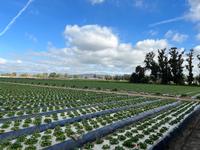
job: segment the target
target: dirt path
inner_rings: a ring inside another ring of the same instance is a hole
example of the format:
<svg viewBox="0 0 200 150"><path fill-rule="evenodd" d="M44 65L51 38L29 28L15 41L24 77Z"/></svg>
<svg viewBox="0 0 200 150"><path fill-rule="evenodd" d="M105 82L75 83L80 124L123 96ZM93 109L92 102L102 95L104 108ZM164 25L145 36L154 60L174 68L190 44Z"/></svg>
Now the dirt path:
<svg viewBox="0 0 200 150"><path fill-rule="evenodd" d="M75 88L65 87L54 86L42 85L27 84L21 83L5 82L0 82L1 83L17 84L18 85L25 85L29 86L42 87L54 88L59 89L68 89L82 91L96 92L101 93L116 94L123 95L136 96L140 96L150 98L167 99L179 100L188 101L197 101L199 102L200 100L196 99L194 99L187 97L178 97L166 96L154 95L149 93L147 94L137 93L133 92L135 91L131 92L122 91L124 92L119 91L121 92L105 90L88 89Z"/></svg>

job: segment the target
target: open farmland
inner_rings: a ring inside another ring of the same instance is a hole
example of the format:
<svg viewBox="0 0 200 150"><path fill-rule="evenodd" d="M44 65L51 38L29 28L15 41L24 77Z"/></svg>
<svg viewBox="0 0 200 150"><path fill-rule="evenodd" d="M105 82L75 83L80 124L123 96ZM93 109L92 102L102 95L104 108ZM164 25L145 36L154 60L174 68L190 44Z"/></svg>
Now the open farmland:
<svg viewBox="0 0 200 150"><path fill-rule="evenodd" d="M150 84L133 84L126 82L109 81L93 80L62 80L44 79L46 80L40 79L32 79L14 78L0 78L0 81L5 82L11 82L27 84L41 85L54 86L70 87L75 88L81 88L98 89L104 90L108 89L112 90L136 92L149 93L159 95L164 94L171 95L176 96L174 95L183 96L199 96L200 94L200 88L197 86L190 86L170 85Z"/></svg>
<svg viewBox="0 0 200 150"><path fill-rule="evenodd" d="M98 150L103 149L114 149L118 150L129 149L152 149L159 145L160 142L165 139L166 136L171 134L178 127L188 118L200 109L198 101L182 101L166 99L147 98L139 96L132 96L124 94L106 93L95 91L90 91L62 88L57 88L25 85L1 82L0 87L0 149L11 149L28 150L41 149L60 150L73 149L77 148Z"/></svg>

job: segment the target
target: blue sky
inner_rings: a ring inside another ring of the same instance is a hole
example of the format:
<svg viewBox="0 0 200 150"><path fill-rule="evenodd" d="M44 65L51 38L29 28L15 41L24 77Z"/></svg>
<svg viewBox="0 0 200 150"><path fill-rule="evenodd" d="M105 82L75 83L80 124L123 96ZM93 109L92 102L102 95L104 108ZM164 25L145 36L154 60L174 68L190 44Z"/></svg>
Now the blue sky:
<svg viewBox="0 0 200 150"><path fill-rule="evenodd" d="M130 73L136 65L142 63L145 53L151 50L155 51L160 48L175 46L188 49L195 48L197 52L196 53L200 52L200 0L107 0L0 0L0 72L31 72L35 73L40 72L53 72L51 71L74 73L88 73L92 72L101 73Z"/></svg>

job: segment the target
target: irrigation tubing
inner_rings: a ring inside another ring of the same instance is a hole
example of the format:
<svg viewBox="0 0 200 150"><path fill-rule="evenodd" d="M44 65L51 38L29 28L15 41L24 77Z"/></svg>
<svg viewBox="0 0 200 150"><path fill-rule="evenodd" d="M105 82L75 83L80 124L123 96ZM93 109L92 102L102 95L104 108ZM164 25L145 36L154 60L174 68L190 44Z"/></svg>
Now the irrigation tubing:
<svg viewBox="0 0 200 150"><path fill-rule="evenodd" d="M191 115L189 115L179 124L165 136L162 138L154 145L153 146L150 150L162 150L160 149L164 150L173 139L177 137L182 132L187 128L188 123L190 123L193 118L194 120L195 116L197 116L200 112L200 106L199 106L194 110L193 111L193 112L189 114Z"/></svg>
<svg viewBox="0 0 200 150"><path fill-rule="evenodd" d="M12 131L0 134L0 141L2 141L8 139L16 138L20 136L25 135L31 134L37 131L40 132L42 132L48 129L52 129L56 127L57 126L63 126L70 123L78 122L82 120L89 119L105 115L118 112L120 111L127 110L133 108L139 107L145 105L161 101L163 101L159 99L159 100L148 101L141 103L133 105L125 106L117 108L111 109L106 110L98 112L88 114L76 117L62 120L54 122L48 124L44 124L36 126L26 128L17 130L18 131Z"/></svg>
<svg viewBox="0 0 200 150"><path fill-rule="evenodd" d="M139 98L137 98L135 99L121 100L117 101L105 102L101 103L97 103L89 105L86 105L79 107L68 108L64 109L51 111L38 113L36 114L25 115L17 116L6 118L4 118L0 119L0 123L4 123L8 121L12 121L21 120L25 119L38 117L45 116L46 116L59 113L68 112L76 110L85 109L83 108L88 108L92 107L105 105L110 104L125 103L123 102L136 101L137 99L141 99ZM148 101L148 99L145 100Z"/></svg>
<svg viewBox="0 0 200 150"><path fill-rule="evenodd" d="M103 137L114 132L118 129L122 128L129 125L141 120L145 118L156 114L160 112L176 106L180 104L182 102L178 101L180 102L174 102L174 103L159 107L159 108L152 109L148 111L144 112L134 116L117 122L103 127L93 131L87 133L83 135L83 136L76 140L71 139L55 145L46 148L43 150L58 150L56 149L63 150L72 150L76 148L82 147L86 143L95 141L95 140Z"/></svg>
<svg viewBox="0 0 200 150"><path fill-rule="evenodd" d="M30 108L18 108L14 110L5 110L1 108L0 111L1 112L5 112L16 111L20 111L25 110L23 111L28 110L32 109ZM40 106L36 106L33 108L36 108L37 107L38 109L43 108L47 108L51 106L63 106L63 104L52 105L48 104L46 105ZM67 102L69 103L65 103L65 105L77 104L77 102ZM92 98L99 98L100 96L95 97L95 96ZM114 100L110 101L112 102L116 101ZM111 97L106 97L108 99ZM73 101L75 101L79 100L77 99L75 100ZM92 103L95 104L99 104L97 103ZM3 100L2 98L1 100ZM121 101L120 99L119 101ZM103 101L102 103L104 103ZM21 104L23 104L22 102Z"/></svg>

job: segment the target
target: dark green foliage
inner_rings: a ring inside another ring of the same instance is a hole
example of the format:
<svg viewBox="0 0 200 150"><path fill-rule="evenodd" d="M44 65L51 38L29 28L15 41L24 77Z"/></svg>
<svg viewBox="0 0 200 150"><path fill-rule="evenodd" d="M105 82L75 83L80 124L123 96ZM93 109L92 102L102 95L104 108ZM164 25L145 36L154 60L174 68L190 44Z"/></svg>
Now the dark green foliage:
<svg viewBox="0 0 200 150"><path fill-rule="evenodd" d="M116 146L114 150L126 150L121 146Z"/></svg>
<svg viewBox="0 0 200 150"><path fill-rule="evenodd" d="M102 149L110 149L110 145L106 144L102 146Z"/></svg>
<svg viewBox="0 0 200 150"><path fill-rule="evenodd" d="M123 146L130 148L133 148L133 141L130 139L127 140L123 142Z"/></svg>
<svg viewBox="0 0 200 150"><path fill-rule="evenodd" d="M94 147L94 144L90 143L86 143L88 144L84 145L85 150L86 149L90 149Z"/></svg>
<svg viewBox="0 0 200 150"><path fill-rule="evenodd" d="M161 81L162 84L168 84L170 82L171 78L171 74L169 65L168 61L168 57L166 55L166 49L160 49L162 50L158 50L158 62L159 70L159 74Z"/></svg>
<svg viewBox="0 0 200 150"><path fill-rule="evenodd" d="M16 142L10 145L10 149L14 150L22 148L22 144L20 142Z"/></svg>
<svg viewBox="0 0 200 150"><path fill-rule="evenodd" d="M193 58L194 60L193 55L194 51L192 48L189 53L187 55L188 58L186 60L188 64L186 65L186 69L187 69L189 73L188 72L187 81L190 86L192 84L194 79L193 74L193 66L194 68L193 63Z"/></svg>
<svg viewBox="0 0 200 150"><path fill-rule="evenodd" d="M175 47L174 47L170 49L169 52L170 57L169 62L171 69L172 77L172 81L176 84L184 84L183 67L184 69L183 64L184 61L183 56L184 52L178 52L181 50L179 50Z"/></svg>
<svg viewBox="0 0 200 150"><path fill-rule="evenodd" d="M96 142L96 144L100 144L103 143L103 139L97 139Z"/></svg>
<svg viewBox="0 0 200 150"><path fill-rule="evenodd" d="M145 64L145 69L147 70L151 70L151 73L150 78L154 81L156 81L158 77L159 67L158 63L154 60L155 54L154 52L150 52L146 54L144 62Z"/></svg>
<svg viewBox="0 0 200 150"><path fill-rule="evenodd" d="M130 78L130 82L133 83L147 83L148 81L148 80L145 76L145 68L140 66L137 66L134 73L133 72Z"/></svg>

